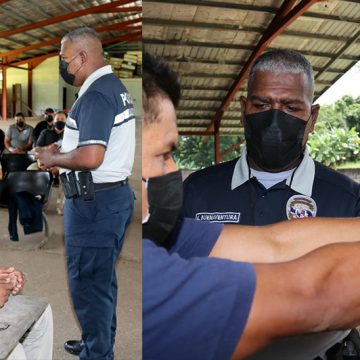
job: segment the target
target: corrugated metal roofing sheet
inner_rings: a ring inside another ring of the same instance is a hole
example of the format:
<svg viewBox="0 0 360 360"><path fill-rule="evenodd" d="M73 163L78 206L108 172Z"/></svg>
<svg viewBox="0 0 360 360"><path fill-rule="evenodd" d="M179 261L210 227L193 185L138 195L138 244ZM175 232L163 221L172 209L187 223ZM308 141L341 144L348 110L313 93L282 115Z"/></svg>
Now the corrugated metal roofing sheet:
<svg viewBox="0 0 360 360"><path fill-rule="evenodd" d="M41 43L62 37L68 32L78 27L87 26L97 28L103 26L114 26L99 33L100 37L109 44L119 36L134 34L123 41L124 53L128 48L128 42L132 44L131 48L141 50L141 35L142 15L141 8L142 2L138 0L121 1L101 0L44 0L40 2L35 0L11 0L3 2L0 6L0 53L1 63L5 63L15 66L16 62L59 51L59 40L51 44L40 45ZM16 55L9 54L7 60L1 55L8 51L21 49L27 46L35 47L29 50L25 49ZM122 27L122 22L134 20L133 24L129 24L126 28ZM83 11L82 16L71 17L79 11ZM68 15L67 19L57 20L58 17ZM111 52L111 48L105 45L104 50ZM15 34L8 34L4 33L13 30ZM24 25L29 28L21 30Z"/></svg>

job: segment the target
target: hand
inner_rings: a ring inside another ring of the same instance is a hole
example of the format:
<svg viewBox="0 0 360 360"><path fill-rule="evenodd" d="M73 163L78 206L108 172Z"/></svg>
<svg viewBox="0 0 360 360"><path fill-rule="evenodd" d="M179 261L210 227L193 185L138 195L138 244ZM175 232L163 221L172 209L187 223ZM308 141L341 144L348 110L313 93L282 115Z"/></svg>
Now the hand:
<svg viewBox="0 0 360 360"><path fill-rule="evenodd" d="M41 147L35 147L35 159L39 161L38 162L39 166L41 167L45 166L48 169L56 165L54 162L54 158L57 154L61 153L59 151L56 143L50 144L52 145Z"/></svg>
<svg viewBox="0 0 360 360"><path fill-rule="evenodd" d="M52 167L48 170L52 173L52 175L56 177L59 176L59 168L57 167Z"/></svg>
<svg viewBox="0 0 360 360"><path fill-rule="evenodd" d="M15 277L16 283L12 290L12 294L15 295L16 295L21 291L24 286L26 282L26 280L25 275L20 271L16 270L11 274Z"/></svg>
<svg viewBox="0 0 360 360"><path fill-rule="evenodd" d="M4 305L8 300L11 290L11 285L7 284L0 284L0 308L4 306Z"/></svg>
<svg viewBox="0 0 360 360"><path fill-rule="evenodd" d="M11 292L14 295L18 294L22 289L26 283L26 279L24 274L20 271L15 269L14 267L9 267L11 268L0 268L0 284L8 285Z"/></svg>
<svg viewBox="0 0 360 360"><path fill-rule="evenodd" d="M14 148L16 147L9 147L8 149L10 153L14 154L18 154L22 152L22 150L18 147Z"/></svg>
<svg viewBox="0 0 360 360"><path fill-rule="evenodd" d="M0 268L0 284L7 284L11 282L12 280L11 275L15 270L14 266L9 268Z"/></svg>

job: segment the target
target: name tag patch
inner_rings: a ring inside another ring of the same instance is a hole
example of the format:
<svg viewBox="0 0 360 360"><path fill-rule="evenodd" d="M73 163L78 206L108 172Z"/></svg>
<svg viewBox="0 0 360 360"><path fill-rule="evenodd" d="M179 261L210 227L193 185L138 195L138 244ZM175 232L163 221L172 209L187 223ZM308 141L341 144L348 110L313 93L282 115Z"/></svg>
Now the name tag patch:
<svg viewBox="0 0 360 360"><path fill-rule="evenodd" d="M216 212L212 213L203 212L199 213L196 213L195 219L201 221L215 222L222 223L239 223L240 219L240 213L230 212Z"/></svg>

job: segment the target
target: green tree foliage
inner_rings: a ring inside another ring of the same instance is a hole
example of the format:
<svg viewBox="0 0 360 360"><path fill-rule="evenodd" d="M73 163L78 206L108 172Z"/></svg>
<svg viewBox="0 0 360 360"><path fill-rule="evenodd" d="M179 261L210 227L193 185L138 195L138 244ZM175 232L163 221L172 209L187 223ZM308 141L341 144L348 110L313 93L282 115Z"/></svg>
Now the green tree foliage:
<svg viewBox="0 0 360 360"><path fill-rule="evenodd" d="M213 137L209 137L207 141L204 141L203 136L181 136L177 148L174 154L174 157L179 167L185 169L199 169L210 166L214 164L214 141Z"/></svg>
<svg viewBox="0 0 360 360"><path fill-rule="evenodd" d="M360 146L360 140L359 136L360 128L360 97L356 98L345 96L332 105L326 105L321 107L319 116L314 133L310 137L308 142L311 156L318 161L328 165L335 166L347 161L355 161L359 160Z"/></svg>
<svg viewBox="0 0 360 360"><path fill-rule="evenodd" d="M359 135L354 128L350 129L340 128L333 128L314 132L309 139L308 144L311 156L318 161L328 166L335 166L347 161L353 161L358 160L360 149L360 140Z"/></svg>
<svg viewBox="0 0 360 360"><path fill-rule="evenodd" d="M176 152L174 153L174 157L179 167L185 169L199 169L210 166L215 164L215 152L214 137L210 136L205 140L203 136L181 136ZM232 147L233 145L243 141L243 136L221 136L220 145L221 143L220 151L224 152ZM227 155L222 158L222 161L228 161L240 155L240 148L238 147L227 153Z"/></svg>

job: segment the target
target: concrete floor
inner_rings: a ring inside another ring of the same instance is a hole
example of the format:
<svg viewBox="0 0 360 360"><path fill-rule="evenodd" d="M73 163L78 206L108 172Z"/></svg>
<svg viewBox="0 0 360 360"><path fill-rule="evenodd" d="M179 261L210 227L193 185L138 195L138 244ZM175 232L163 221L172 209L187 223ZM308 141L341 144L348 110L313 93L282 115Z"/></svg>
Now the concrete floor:
<svg viewBox="0 0 360 360"><path fill-rule="evenodd" d="M23 291L23 295L39 296L47 298L52 307L54 316L54 360L71 360L77 358L63 351L63 343L69 339L77 339L81 336L78 324L72 309L68 291L63 234L63 217L56 214L55 203L57 188L53 188L48 207L46 211L52 232L51 238L42 250L34 250L43 237L42 233L24 236L20 225L18 226L20 242L11 242L7 233L8 215L6 210L0 208L0 239L1 267L8 266L14 266L26 273L28 281ZM116 360L141 360L141 241L140 201L138 200L132 222L129 227L120 259L117 265L119 289L119 300L117 309L118 321L118 329L114 351ZM140 180L133 179L131 183L137 198L140 199Z"/></svg>

